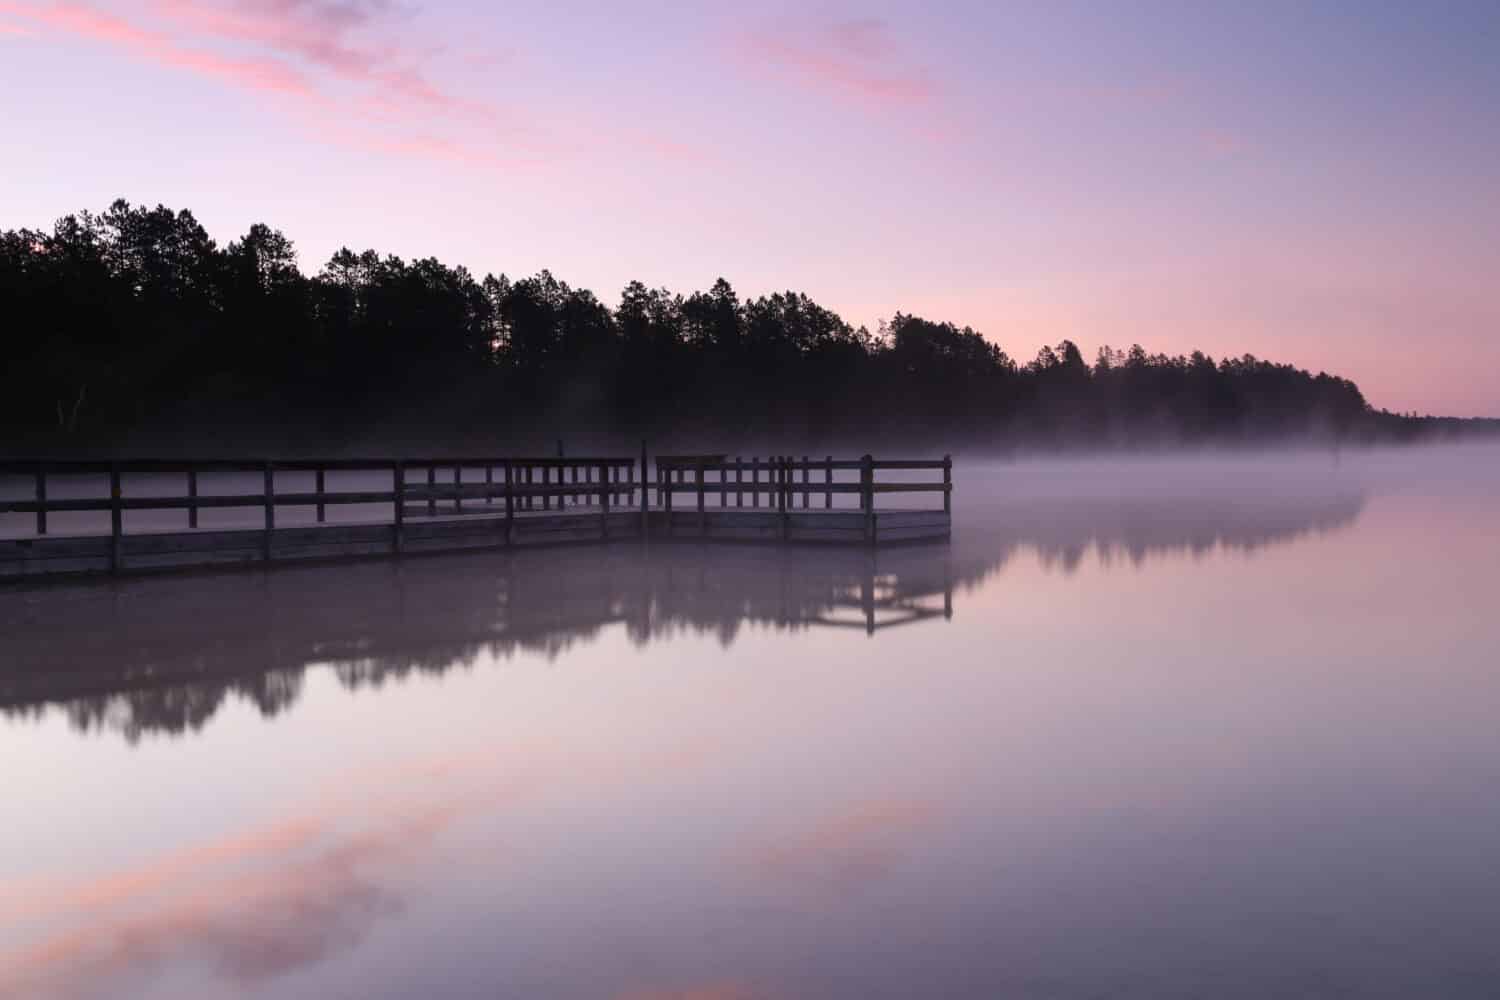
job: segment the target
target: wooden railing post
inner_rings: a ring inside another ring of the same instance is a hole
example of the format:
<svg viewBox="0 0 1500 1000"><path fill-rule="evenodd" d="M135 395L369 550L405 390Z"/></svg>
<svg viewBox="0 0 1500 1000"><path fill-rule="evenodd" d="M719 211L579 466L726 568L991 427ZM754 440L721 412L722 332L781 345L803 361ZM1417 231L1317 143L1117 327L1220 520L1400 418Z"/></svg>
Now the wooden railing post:
<svg viewBox="0 0 1500 1000"><path fill-rule="evenodd" d="M264 491L264 526L263 557L264 561L269 562L272 556L272 542L275 524L274 464L268 461L263 465Z"/></svg>
<svg viewBox="0 0 1500 1000"><path fill-rule="evenodd" d="M196 467L190 466L188 470L188 491L189 501L188 516L190 529L197 529L199 522L199 513L196 501L198 496L198 480Z"/></svg>
<svg viewBox="0 0 1500 1000"><path fill-rule="evenodd" d="M436 498L435 494L436 480L436 467L434 463L427 466L428 510L428 516L433 518L436 514Z"/></svg>
<svg viewBox="0 0 1500 1000"><path fill-rule="evenodd" d="M111 556L110 563L111 572L118 573L123 569L122 554L123 519L122 514L122 486L120 469L118 463L112 463L110 467Z"/></svg>
<svg viewBox="0 0 1500 1000"><path fill-rule="evenodd" d="M454 510L455 514L462 514L463 510L462 483L462 464L455 464L453 472L455 489Z"/></svg>
<svg viewBox="0 0 1500 1000"><path fill-rule="evenodd" d="M809 467L809 458L805 454L802 458L802 482L803 486L802 495L802 505L804 510L809 508L810 504L810 494L808 490L809 476L810 472Z"/></svg>
<svg viewBox="0 0 1500 1000"><path fill-rule="evenodd" d="M487 506L493 506L493 488L494 484L493 471L493 465L487 461L485 465L485 483L486 487L485 502Z"/></svg>
<svg viewBox="0 0 1500 1000"><path fill-rule="evenodd" d="M524 471L524 483L527 488L523 501L523 509L530 511L534 509L534 498L531 493L530 489L534 483L534 469L530 464L526 464Z"/></svg>
<svg viewBox="0 0 1500 1000"><path fill-rule="evenodd" d="M865 536L868 543L873 545L876 540L876 519L874 507L874 459L869 453L862 457L861 482L861 501L865 516Z"/></svg>
<svg viewBox="0 0 1500 1000"><path fill-rule="evenodd" d="M752 499L752 508L758 508L758 501L759 493L758 489L759 479L759 460L758 456L753 456L751 465L752 475L752 489L751 493Z"/></svg>
<svg viewBox="0 0 1500 1000"><path fill-rule="evenodd" d="M47 534L47 495L46 468L44 463L38 462L35 472L35 498L37 505L35 516L36 535L42 536Z"/></svg>
<svg viewBox="0 0 1500 1000"><path fill-rule="evenodd" d="M545 511L551 509L551 498L548 491L551 481L551 470L549 466L543 465L541 469L542 483L543 488L542 495L542 509Z"/></svg>
<svg viewBox="0 0 1500 1000"><path fill-rule="evenodd" d="M736 456L735 462L736 480L737 489L735 494L736 498L736 508L743 508L743 461L741 456Z"/></svg>
<svg viewBox="0 0 1500 1000"><path fill-rule="evenodd" d="M784 459L786 470L785 480L787 495L787 508L789 512L796 509L797 491L797 456L787 455Z"/></svg>
<svg viewBox="0 0 1500 1000"><path fill-rule="evenodd" d="M325 523L325 502L324 497L326 485L324 468L320 467L316 470L315 479L315 491L317 495L316 519L317 523Z"/></svg>
<svg viewBox="0 0 1500 1000"><path fill-rule="evenodd" d="M829 488L825 493L825 509L832 509L833 503L833 494L831 487L833 480L832 455L827 455L825 461L825 483Z"/></svg>
<svg viewBox="0 0 1500 1000"><path fill-rule="evenodd" d="M405 486L406 478L404 462L398 460L393 463L393 497L394 505L393 528L393 552L398 555L402 553L404 546L404 522L406 501L405 494Z"/></svg>

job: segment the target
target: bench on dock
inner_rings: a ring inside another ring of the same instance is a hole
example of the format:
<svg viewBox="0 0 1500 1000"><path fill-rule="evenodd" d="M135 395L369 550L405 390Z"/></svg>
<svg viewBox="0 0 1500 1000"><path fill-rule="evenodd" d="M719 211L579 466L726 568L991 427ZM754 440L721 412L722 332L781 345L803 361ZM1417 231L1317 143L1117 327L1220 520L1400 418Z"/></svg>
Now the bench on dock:
<svg viewBox="0 0 1500 1000"><path fill-rule="evenodd" d="M142 571L215 565L638 539L880 544L948 538L951 530L952 460L809 459L780 456L729 459L726 455L657 456L654 483L645 481L646 454L638 459L614 457L243 461L238 460L0 461L0 580L74 573ZM941 507L876 511L877 496L941 494ZM878 481L881 472L900 472L903 477Z"/></svg>

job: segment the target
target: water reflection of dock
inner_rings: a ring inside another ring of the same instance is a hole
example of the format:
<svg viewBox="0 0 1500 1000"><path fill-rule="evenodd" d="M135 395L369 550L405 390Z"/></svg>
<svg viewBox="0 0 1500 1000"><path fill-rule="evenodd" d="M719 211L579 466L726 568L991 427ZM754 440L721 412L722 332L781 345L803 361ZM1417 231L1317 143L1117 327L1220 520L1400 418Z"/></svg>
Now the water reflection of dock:
<svg viewBox="0 0 1500 1000"><path fill-rule="evenodd" d="M9 591L0 598L0 712L30 714L55 705L80 728L110 728L133 739L147 732L181 733L200 727L231 697L244 698L271 716L297 701L308 667L326 666L350 689L522 655L557 656L615 626L638 646L684 633L712 635L728 647L745 628L862 630L877 636L896 626L963 617L962 597L1025 549L1065 574L1074 571L1091 548L1104 561L1138 562L1220 548L1249 551L1348 526L1364 507L1362 494L1339 493L1250 504L1225 498L1002 502L967 514L952 547L843 548L723 547L698 544L599 546L508 551L333 566L289 566L272 571L69 583Z"/></svg>

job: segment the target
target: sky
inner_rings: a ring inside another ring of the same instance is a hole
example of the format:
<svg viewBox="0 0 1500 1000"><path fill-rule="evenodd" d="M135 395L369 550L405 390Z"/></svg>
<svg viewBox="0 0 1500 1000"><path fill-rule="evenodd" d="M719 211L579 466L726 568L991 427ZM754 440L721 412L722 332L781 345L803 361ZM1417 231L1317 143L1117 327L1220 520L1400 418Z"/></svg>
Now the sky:
<svg viewBox="0 0 1500 1000"><path fill-rule="evenodd" d="M871 329L898 310L975 327L1023 363L1042 345L1072 338L1090 358L1099 345L1270 358L1354 378L1373 404L1395 410L1500 417L1500 3L1394 4L1356 2L852 3L491 3L478 0L0 0L0 228L48 227L61 215L124 199L190 209L222 244L264 221L292 237L310 274L343 245L517 276L545 269L612 302L630 279L687 293L726 276L744 298L793 288Z"/></svg>

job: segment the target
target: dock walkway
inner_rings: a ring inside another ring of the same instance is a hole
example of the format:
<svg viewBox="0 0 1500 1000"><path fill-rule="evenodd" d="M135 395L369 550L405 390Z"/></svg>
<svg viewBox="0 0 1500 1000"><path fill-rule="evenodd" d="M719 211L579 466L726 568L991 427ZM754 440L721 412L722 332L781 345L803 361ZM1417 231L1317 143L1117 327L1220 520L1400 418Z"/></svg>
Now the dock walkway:
<svg viewBox="0 0 1500 1000"><path fill-rule="evenodd" d="M657 456L649 483L644 450L639 459L618 457L248 461L226 460L42 461L0 462L0 581L80 574L149 572L228 564L265 563L632 540L865 545L947 540L951 532L952 460L809 459L722 455ZM921 505L893 509L891 498Z"/></svg>

